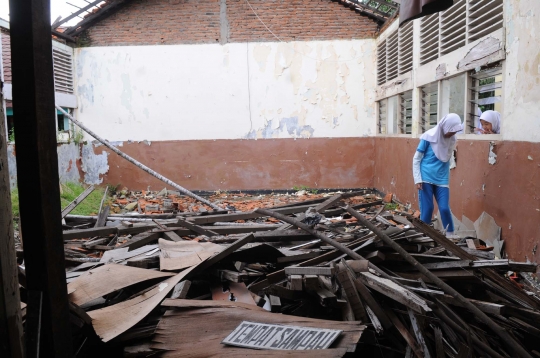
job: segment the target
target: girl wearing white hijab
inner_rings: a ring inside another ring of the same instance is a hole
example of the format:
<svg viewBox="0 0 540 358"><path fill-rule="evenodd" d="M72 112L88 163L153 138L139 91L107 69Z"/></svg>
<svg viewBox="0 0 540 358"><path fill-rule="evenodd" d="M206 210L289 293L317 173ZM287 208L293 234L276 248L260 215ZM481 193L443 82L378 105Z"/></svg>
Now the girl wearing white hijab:
<svg viewBox="0 0 540 358"><path fill-rule="evenodd" d="M420 141L417 150L413 159L413 171L414 181L418 190L420 208L421 214L420 219L427 223L431 222L434 207L433 196L437 202L443 225L449 238L454 238L454 229L451 211L449 205L449 182L450 160L456 144L456 139L455 134L463 130L463 125L459 116L455 112L447 115L433 128L429 130L420 137Z"/></svg>
<svg viewBox="0 0 540 358"><path fill-rule="evenodd" d="M500 113L496 111L491 110L487 110L482 113L479 120L480 124L481 125L477 128L474 129L481 134L500 134Z"/></svg>

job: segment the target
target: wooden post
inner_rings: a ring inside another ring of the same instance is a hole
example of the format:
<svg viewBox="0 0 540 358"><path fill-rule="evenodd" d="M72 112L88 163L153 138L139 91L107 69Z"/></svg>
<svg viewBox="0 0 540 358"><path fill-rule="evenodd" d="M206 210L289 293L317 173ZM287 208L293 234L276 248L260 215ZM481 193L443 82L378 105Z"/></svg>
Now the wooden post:
<svg viewBox="0 0 540 358"><path fill-rule="evenodd" d="M39 348L27 341L26 355L30 357L37 356L36 348L42 356L67 357L72 355L72 342L65 270L61 218L56 132L55 103L50 12L50 0L10 0L10 27L11 41L13 110L16 117L14 125L17 150L16 160L18 177L21 233L23 237L26 269L27 290L41 294L41 311L36 307L29 307L38 303L29 302L28 310L36 310L40 312L40 320L31 320L38 323L31 325L29 321L26 327L26 334L33 337L39 331Z"/></svg>
<svg viewBox="0 0 540 358"><path fill-rule="evenodd" d="M20 302L18 274L13 231L12 211L11 205L9 172L7 158L7 144L3 95L0 90L0 356L5 357L23 357L23 342L22 338L23 334L20 307Z"/></svg>

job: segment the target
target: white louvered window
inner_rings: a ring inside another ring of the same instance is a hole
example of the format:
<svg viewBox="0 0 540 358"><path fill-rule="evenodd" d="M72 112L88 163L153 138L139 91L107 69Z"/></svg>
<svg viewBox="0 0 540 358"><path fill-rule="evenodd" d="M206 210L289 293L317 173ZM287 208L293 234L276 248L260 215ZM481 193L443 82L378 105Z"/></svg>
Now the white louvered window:
<svg viewBox="0 0 540 358"><path fill-rule="evenodd" d="M457 49L466 45L466 16L467 0L460 0L458 1L454 1L454 5L441 14L440 31L441 47L440 52L441 56L447 54Z"/></svg>
<svg viewBox="0 0 540 358"><path fill-rule="evenodd" d="M398 76L398 30L388 37L387 41L387 47L386 51L387 55L387 60L386 81L390 81Z"/></svg>
<svg viewBox="0 0 540 358"><path fill-rule="evenodd" d="M450 8L443 12L434 14L421 19L420 32L420 66L428 63L438 58L486 36L495 31L503 27L503 0L454 0L454 4Z"/></svg>
<svg viewBox="0 0 540 358"><path fill-rule="evenodd" d="M53 61L54 69L55 91L63 93L72 94L74 93L73 86L73 76L72 57L72 53L67 51L62 50L53 46Z"/></svg>
<svg viewBox="0 0 540 358"><path fill-rule="evenodd" d="M377 81L378 85L384 84L386 81L386 40L384 40L378 45L377 52Z"/></svg>
<svg viewBox="0 0 540 358"><path fill-rule="evenodd" d="M401 134L412 134L412 95L413 91L411 90L399 95L400 120L399 125L399 130Z"/></svg>
<svg viewBox="0 0 540 358"><path fill-rule="evenodd" d="M435 82L421 88L421 121L420 125L422 133L430 129L436 125L438 120L438 82Z"/></svg>
<svg viewBox="0 0 540 358"><path fill-rule="evenodd" d="M398 70L398 74L401 75L406 73L412 70L413 62L413 22L411 21L404 26L399 28L398 35L398 63L399 61Z"/></svg>
<svg viewBox="0 0 540 358"><path fill-rule="evenodd" d="M503 81L502 64L493 64L495 65L482 67L479 71L472 71L469 73L470 83L470 104L468 116L468 121L467 125L469 133L473 133L475 127L478 128L479 120L479 110L483 112L487 110L493 110L501 112L502 108L502 93Z"/></svg>
<svg viewBox="0 0 540 358"><path fill-rule="evenodd" d="M420 41L421 48L420 59L420 65L425 64L437 58L439 54L439 17L438 12L429 16L422 18L421 22Z"/></svg>
<svg viewBox="0 0 540 358"><path fill-rule="evenodd" d="M503 0L469 0L468 30L469 34L469 42L474 41L493 32L494 31L503 27Z"/></svg>
<svg viewBox="0 0 540 358"><path fill-rule="evenodd" d="M378 133L381 134L386 134L387 132L387 99L385 99L378 102Z"/></svg>
<svg viewBox="0 0 540 358"><path fill-rule="evenodd" d="M393 79L412 70L413 62L413 23L410 22L392 33L377 46L377 84L381 85Z"/></svg>

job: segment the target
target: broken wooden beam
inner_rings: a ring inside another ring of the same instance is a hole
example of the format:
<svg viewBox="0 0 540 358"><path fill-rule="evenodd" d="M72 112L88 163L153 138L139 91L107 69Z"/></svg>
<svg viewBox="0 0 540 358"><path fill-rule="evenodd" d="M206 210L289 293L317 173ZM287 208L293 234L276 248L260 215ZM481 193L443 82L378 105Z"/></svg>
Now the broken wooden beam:
<svg viewBox="0 0 540 358"><path fill-rule="evenodd" d="M297 267L293 266L291 267L286 267L285 270L285 274L288 275L314 275L333 276L334 272L334 268L330 267Z"/></svg>
<svg viewBox="0 0 540 358"><path fill-rule="evenodd" d="M445 292L461 302L464 306L482 322L492 329L514 353L521 357L531 357L529 353L505 330L501 327L453 288L447 284L427 269L415 259L398 244L390 238L358 212L348 207L345 209L353 216L357 218L358 222L370 229L373 232L385 243L401 255L407 262L416 267L418 271L426 276ZM361 275L366 275L366 272Z"/></svg>

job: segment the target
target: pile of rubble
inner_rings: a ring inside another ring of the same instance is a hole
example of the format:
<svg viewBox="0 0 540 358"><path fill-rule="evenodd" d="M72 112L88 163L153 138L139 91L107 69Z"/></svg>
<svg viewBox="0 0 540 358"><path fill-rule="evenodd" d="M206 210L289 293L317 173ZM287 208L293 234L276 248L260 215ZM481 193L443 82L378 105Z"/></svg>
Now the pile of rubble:
<svg viewBox="0 0 540 358"><path fill-rule="evenodd" d="M508 357L540 355L540 298L535 280L536 264L511 261L495 254L488 242L473 237L451 241L434 228L421 222L409 208L394 204L390 195L383 198L374 189L362 189L357 191L298 195L249 195L218 193L209 199L224 209L214 210L176 193L118 192L112 206L114 214L102 209L97 217L65 216L64 234L69 300L77 332L74 336L81 356L91 355L104 349L121 352L128 357L170 357L307 356L312 349L317 349L317 357L368 356L401 357Z"/></svg>

